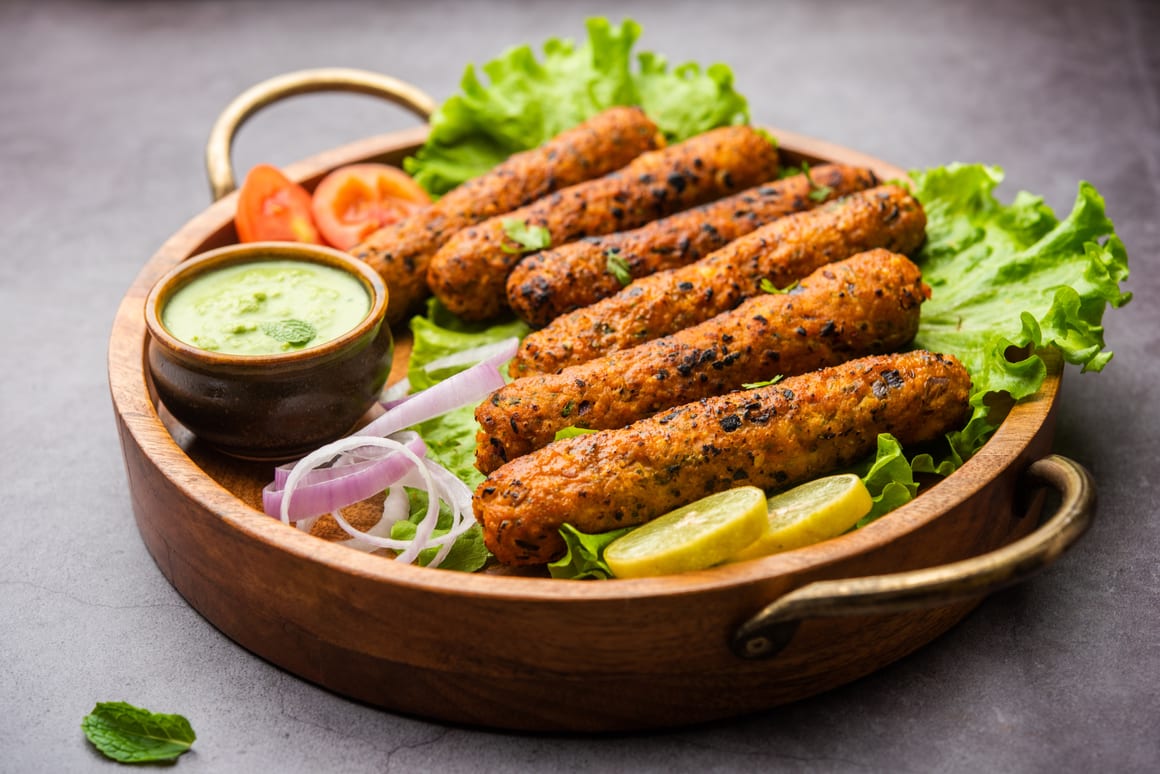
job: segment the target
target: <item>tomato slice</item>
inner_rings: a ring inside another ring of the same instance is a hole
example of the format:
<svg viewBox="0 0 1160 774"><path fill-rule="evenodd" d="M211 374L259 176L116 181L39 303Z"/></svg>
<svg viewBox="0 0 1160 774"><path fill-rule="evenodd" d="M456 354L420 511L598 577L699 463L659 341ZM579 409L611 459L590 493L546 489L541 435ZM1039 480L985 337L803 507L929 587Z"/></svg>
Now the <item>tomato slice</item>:
<svg viewBox="0 0 1160 774"><path fill-rule="evenodd" d="M400 169L383 164L365 163L341 167L328 174L318 185L313 195L312 212L318 229L327 242L340 249L348 250L361 242L373 232L429 205L430 198L421 186Z"/></svg>
<svg viewBox="0 0 1160 774"><path fill-rule="evenodd" d="M239 192L235 224L240 242L267 241L291 241L323 244L322 238L312 219L310 193L301 186L294 183L275 167L263 163L252 168L247 175Z"/></svg>

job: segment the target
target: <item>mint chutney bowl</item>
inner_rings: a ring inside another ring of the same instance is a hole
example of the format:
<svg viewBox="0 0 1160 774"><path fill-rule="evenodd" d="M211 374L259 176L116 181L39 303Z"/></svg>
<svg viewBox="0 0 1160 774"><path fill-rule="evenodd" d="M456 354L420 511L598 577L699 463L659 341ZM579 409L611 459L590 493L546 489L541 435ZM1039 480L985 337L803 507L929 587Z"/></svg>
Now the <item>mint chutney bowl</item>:
<svg viewBox="0 0 1160 774"><path fill-rule="evenodd" d="M360 260L329 247L291 242L256 242L217 248L177 265L157 281L146 298L144 313L148 334L148 368L158 396L171 415L201 441L226 454L245 459L276 461L292 459L349 432L376 402L389 374L393 355L393 335L384 320L389 294L380 275Z"/></svg>

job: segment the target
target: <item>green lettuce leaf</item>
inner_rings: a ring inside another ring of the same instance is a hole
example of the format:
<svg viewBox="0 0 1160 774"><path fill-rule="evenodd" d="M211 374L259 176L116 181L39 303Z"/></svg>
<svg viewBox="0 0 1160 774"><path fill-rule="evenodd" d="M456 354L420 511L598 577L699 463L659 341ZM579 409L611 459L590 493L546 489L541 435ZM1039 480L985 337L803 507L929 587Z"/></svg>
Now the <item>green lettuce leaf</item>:
<svg viewBox="0 0 1160 774"><path fill-rule="evenodd" d="M413 317L410 324L413 340L407 375L412 393L421 391L467 368L470 364L431 371L426 368L429 363L453 353L514 337L521 338L530 330L524 322L512 319L491 324L464 321L450 312L435 298L428 300L427 315ZM484 479L474 466L475 437L479 427L474 417L474 406L465 406L410 428L421 435L428 447L428 455L473 488Z"/></svg>
<svg viewBox="0 0 1160 774"><path fill-rule="evenodd" d="M440 569L473 572L482 568L490 557L490 553L484 544L481 526L475 524L456 540L447 555L439 565ZM392 525L390 535L392 539L413 540L417 532L418 524L425 518L429 500L427 493L423 490L407 489L410 507L408 519ZM446 534L451 526L452 516L449 507L441 502L439 516L433 536L437 537ZM439 548L429 548L420 552L416 563L426 567L438 552Z"/></svg>
<svg viewBox="0 0 1160 774"><path fill-rule="evenodd" d="M526 323L514 318L496 323L475 323L462 320L450 312L436 298L429 298L426 316L414 316L409 324L413 335L413 347L408 366L407 376L412 392L420 391L467 368L470 364L429 371L427 366L434 361L463 350L497 342L510 338L523 338L530 330Z"/></svg>
<svg viewBox="0 0 1160 774"><path fill-rule="evenodd" d="M460 93L446 100L430 118L431 130L428 140L416 154L403 162L406 170L428 191L437 196L501 163L511 155L540 145L555 135L614 105L640 105L673 143L715 127L748 122L747 100L734 90L732 71L718 63L704 69L690 62L670 69L664 57L648 51L637 54L637 68L633 68L632 51L642 29L630 19L615 27L605 18L591 18L586 23L588 39L579 47L571 40L551 38L543 46L542 59L527 45L512 48L481 66L487 84L470 64L462 77Z"/></svg>
<svg viewBox="0 0 1160 774"><path fill-rule="evenodd" d="M1035 352L1018 361L1007 360L1009 347L1057 348L1066 361L1099 372L1113 355L1105 347L1102 319L1105 309L1128 303L1131 294L1120 291L1119 283L1128 276L1127 254L1105 212L1103 199L1089 183L1081 183L1071 215L1059 222L1041 198L1021 191L1010 205L999 204L992 192L1003 176L998 168L979 165L954 165L913 174L916 196L925 206L928 218L927 241L918 260L934 293L925 306L915 346L957 355L972 374L976 406L988 392L1005 392L1018 399L1038 391L1046 372L1042 360Z"/></svg>
<svg viewBox="0 0 1160 774"><path fill-rule="evenodd" d="M972 415L965 428L947 435L946 450L937 456L926 451L907 462L898 444L880 441L873 468L880 497L864 523L911 499L915 472L947 476L980 449L999 424L990 417L992 397L1000 393L1017 401L1037 392L1046 377L1046 366L1039 353L1048 346L1057 350L1066 362L1081 366L1083 371L1100 371L1110 360L1102 324L1105 310L1124 306L1132 297L1119 286L1128 276L1128 255L1105 211L1104 200L1090 183L1081 182L1071 213L1061 222L1040 197L1021 191L1005 206L993 194L1003 177L1000 168L974 164L957 164L911 173L913 193L923 203L927 217L927 240L917 260L933 295L925 304L914 346L957 356L972 376Z"/></svg>
<svg viewBox="0 0 1160 774"><path fill-rule="evenodd" d="M548 565L551 577L561 579L595 579L600 580L612 578L613 573L603 558L604 549L617 538L633 530L632 526L604 533L594 534L581 532L569 524L563 524L560 529L560 534L564 539L567 549L564 556Z"/></svg>
<svg viewBox="0 0 1160 774"><path fill-rule="evenodd" d="M906 458L901 444L890 434L879 434L877 452L862 480L871 495L873 504L870 512L856 523L856 528L862 527L912 499L917 494L918 484L914 478L914 470Z"/></svg>
<svg viewBox="0 0 1160 774"><path fill-rule="evenodd" d="M491 324L464 321L450 312L435 298L428 300L427 314L413 317L410 324L413 340L407 375L412 393L425 389L467 368L470 364L432 370L426 367L434 361L454 353L512 338L522 338L530 329L520 320L509 320ZM475 467L475 441L479 426L475 419L473 406L464 406L411 427L423 438L427 448L427 456L444 467L473 489L485 478ZM477 524L457 540L439 568L474 571L484 566L490 555L483 543L482 531ZM410 520L398 522L392 527L392 538L407 539L412 538L427 506L426 493L412 490L409 494L411 503ZM441 534L448 528L450 515L442 510L435 534ZM419 563L425 566L438 549L430 549L420 554Z"/></svg>

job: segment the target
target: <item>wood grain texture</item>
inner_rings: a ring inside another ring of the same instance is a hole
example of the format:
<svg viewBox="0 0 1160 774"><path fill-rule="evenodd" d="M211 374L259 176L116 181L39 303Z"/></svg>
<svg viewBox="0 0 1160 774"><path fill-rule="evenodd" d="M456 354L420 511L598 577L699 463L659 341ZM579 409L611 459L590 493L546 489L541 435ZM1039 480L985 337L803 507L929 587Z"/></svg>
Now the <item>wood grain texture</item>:
<svg viewBox="0 0 1160 774"><path fill-rule="evenodd" d="M927 567L979 555L1032 531L1040 499L1023 490L1022 472L1050 450L1060 372L1059 360L1049 361L1049 377L1040 393L1014 407L991 441L960 469L909 504L861 530L805 549L703 572L653 579L583 582L427 570L356 552L286 526L256 510L256 494L269 476L269 468L216 457L167 423L147 380L143 302L153 282L178 261L233 240L234 193L206 209L168 240L146 265L120 304L109 343L109 380L137 526L158 567L189 603L231 639L288 671L341 694L400 713L480 726L521 730L618 731L689 724L749 712L813 695L870 673L930 641L958 621L975 603L886 616L806 621L781 655L767 662L740 661L728 648L734 628L778 596L816 580L865 576ZM288 174L310 186L332 167L365 159L397 163L422 140L424 129L362 140L292 166ZM869 165L885 179L904 175L898 167L775 129L786 164L807 160Z"/></svg>

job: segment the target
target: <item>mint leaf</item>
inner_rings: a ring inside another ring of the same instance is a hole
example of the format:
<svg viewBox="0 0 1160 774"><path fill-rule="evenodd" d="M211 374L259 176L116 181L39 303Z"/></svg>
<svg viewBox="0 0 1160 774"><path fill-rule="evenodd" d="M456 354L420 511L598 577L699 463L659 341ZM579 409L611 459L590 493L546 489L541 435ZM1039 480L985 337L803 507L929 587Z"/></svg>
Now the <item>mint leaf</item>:
<svg viewBox="0 0 1160 774"><path fill-rule="evenodd" d="M552 578L565 579L607 579L613 577L613 573L603 559L604 549L614 540L631 531L632 527L624 528L605 533L595 534L583 533L568 524L563 524L559 530L568 550L562 558L547 565Z"/></svg>
<svg viewBox="0 0 1160 774"><path fill-rule="evenodd" d="M124 763L171 762L189 750L196 736L188 720L180 715L154 713L123 702L101 702L82 720L81 727L89 741L108 758Z"/></svg>
<svg viewBox="0 0 1160 774"><path fill-rule="evenodd" d="M831 187L823 185L817 185L813 180L808 162L803 161L801 165L801 173L805 175L809 186L808 198L816 202L822 202L834 192Z"/></svg>
<svg viewBox="0 0 1160 774"><path fill-rule="evenodd" d="M551 235L546 227L535 225L529 226L525 221L513 218L509 218L502 221L505 236L515 245L505 244L501 246L504 251L510 253L533 252L551 247Z"/></svg>
<svg viewBox="0 0 1160 774"><path fill-rule="evenodd" d="M297 319L290 319L274 322L265 322L260 325L261 331L266 335L280 342L295 346L304 346L316 337L318 331L308 322Z"/></svg>
<svg viewBox="0 0 1160 774"><path fill-rule="evenodd" d="M632 282L632 276L627 261L614 250L609 250L606 254L606 271L614 277L622 287L626 286Z"/></svg>

